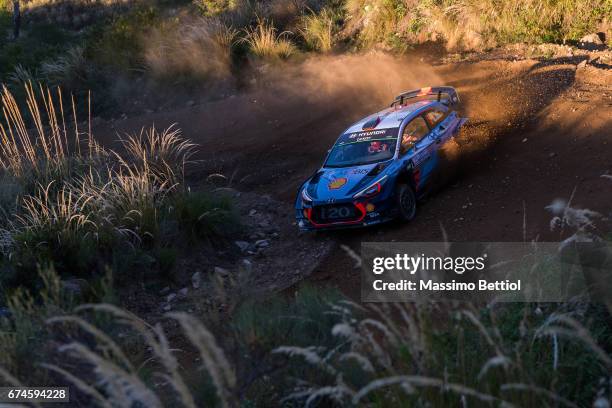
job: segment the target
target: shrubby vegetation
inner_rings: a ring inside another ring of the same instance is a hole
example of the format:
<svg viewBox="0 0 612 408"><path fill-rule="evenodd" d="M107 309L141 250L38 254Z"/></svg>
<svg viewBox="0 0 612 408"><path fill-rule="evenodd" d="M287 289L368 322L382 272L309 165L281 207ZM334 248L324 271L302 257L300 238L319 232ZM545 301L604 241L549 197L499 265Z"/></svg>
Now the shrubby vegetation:
<svg viewBox="0 0 612 408"><path fill-rule="evenodd" d="M1 228L3 232L1 285L6 289L19 286L37 287L39 265L53 265L61 277L70 276L84 278L103 276L105 268L112 267L117 280L128 279L128 275L141 274L137 267L142 261L149 264L146 269L155 271L159 265L154 255L161 249L188 240L218 237L231 230L235 220L229 201L201 192L191 192L185 183L185 167L189 165L196 146L180 136L180 130L173 128L160 131L153 127L123 139L121 151L108 150L96 142L89 124L79 126L76 101L62 94L60 89L37 88L28 82L26 89L29 119L6 86L2 92L1 99L4 112L4 123L0 128L0 164L3 180Z"/></svg>
<svg viewBox="0 0 612 408"><path fill-rule="evenodd" d="M88 302L118 302L119 287L172 280L176 255L194 243L218 244L238 230L238 221L230 199L206 190L188 188L185 179L185 168L190 165L196 146L181 136L180 130L174 127L160 131L153 127L123 138L119 149L111 150L97 143L88 121L80 122L77 117L88 112L72 96L62 93L61 88L51 89L28 82L24 88L25 100L22 105L7 87L3 87L0 96L3 115L0 124L0 237L0 366L27 380L45 384L51 381L47 372L37 365L55 355L54 338L45 320L69 313L75 306ZM59 336L63 340L73 332L64 329Z"/></svg>
<svg viewBox="0 0 612 408"><path fill-rule="evenodd" d="M3 41L0 46L0 81L11 86L19 93L17 84L24 80L44 81L51 85L60 85L75 92L91 88L101 101L120 100L122 79L145 78L150 83L163 87L198 83L207 84L240 76L244 69L260 61L284 59L305 52L327 52L381 47L401 52L421 43L437 40L453 50L481 50L509 43L521 42L532 43L577 41L584 35L609 28L612 6L608 0L521 0L517 1L401 0L311 0L289 1L214 0L138 2L93 2L91 7L74 6L69 14L78 22L54 20L68 6L68 2L41 2L26 2L22 37L17 41ZM0 31L9 37L12 21L7 6L0 11ZM97 110L112 111L117 104L111 102L97 105Z"/></svg>
<svg viewBox="0 0 612 408"><path fill-rule="evenodd" d="M586 34L597 31L598 26L606 16L612 12L612 7L608 2L595 0L559 1L522 0L516 1L468 1L446 0L417 0L413 1L393 0L348 0L346 4L349 25L353 24L358 40L366 46L381 42L393 46L402 43L418 43L430 40L444 40L448 48L471 49L481 49L509 43L520 42L532 43L576 41Z"/></svg>
<svg viewBox="0 0 612 408"><path fill-rule="evenodd" d="M255 56L261 58L268 59L287 58L296 52L296 48L287 37L288 32L277 33L278 30L268 22L260 20L255 28L249 27L244 30L245 36L241 39L244 43L248 44L250 52Z"/></svg>
<svg viewBox="0 0 612 408"><path fill-rule="evenodd" d="M60 346L44 355L48 362L33 372L38 376L73 383L82 401L94 406L132 406L137 403L152 406L174 406L180 403L186 406L235 406L239 401L250 406L274 406L285 403L294 406L361 406L365 404L403 406L495 405L516 406L606 406L610 398L609 375L612 357L606 346L612 332L608 323L609 313L602 306L581 301L571 304L499 304L481 308L466 304L399 304L362 307L335 293L304 287L297 292L295 299L274 298L264 301L242 303L234 315L232 323L216 330L216 338L200 319L186 313L169 313L163 323L151 326L129 312L107 304L81 306L71 315L54 315L38 326L16 329L21 336L40 330L61 335ZM80 375L76 368L79 363L94 368L87 376ZM190 363L181 367L177 361L185 352ZM68 366L60 358L63 354L77 365ZM6 381L16 383L20 377L9 378L0 370ZM178 322L181 332L175 330L173 321ZM146 363L151 369L135 369ZM180 345L181 350L175 350L174 342Z"/></svg>
<svg viewBox="0 0 612 408"><path fill-rule="evenodd" d="M339 22L343 15L332 8L323 8L318 13L312 10L303 15L301 19L302 26L299 31L309 49L325 53L333 50L335 43L335 39L339 26Z"/></svg>

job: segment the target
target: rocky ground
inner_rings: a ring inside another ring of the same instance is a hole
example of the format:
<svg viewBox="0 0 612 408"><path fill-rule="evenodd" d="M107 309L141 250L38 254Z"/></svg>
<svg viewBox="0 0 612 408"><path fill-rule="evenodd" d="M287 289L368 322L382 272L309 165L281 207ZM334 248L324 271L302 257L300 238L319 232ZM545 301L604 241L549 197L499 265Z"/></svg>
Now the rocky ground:
<svg viewBox="0 0 612 408"><path fill-rule="evenodd" d="M127 296L127 302L131 304L131 310L138 310L151 317L156 316L160 318L163 314L173 310L195 311L209 315L218 313L223 316L230 311L236 301L253 296L261 298L283 290L307 278L319 264L319 260L329 255L335 245L333 238L300 233L295 224L291 206L287 203L276 200L270 196L228 189L223 192L232 196L236 203L243 229L242 233L229 242L222 244L225 249L220 250L207 247L197 248L188 256L181 258L175 268L177 273L173 283L154 293L139 290L131 291Z"/></svg>

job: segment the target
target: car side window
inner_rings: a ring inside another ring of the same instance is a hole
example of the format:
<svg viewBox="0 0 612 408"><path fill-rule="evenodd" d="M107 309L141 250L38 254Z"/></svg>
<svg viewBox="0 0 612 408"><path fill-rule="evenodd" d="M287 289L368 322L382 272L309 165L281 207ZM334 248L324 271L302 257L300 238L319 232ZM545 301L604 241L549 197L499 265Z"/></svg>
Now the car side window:
<svg viewBox="0 0 612 408"><path fill-rule="evenodd" d="M434 109L429 111L424 115L427 121L432 128L436 126L439 122L443 120L446 115L446 112L436 109Z"/></svg>
<svg viewBox="0 0 612 408"><path fill-rule="evenodd" d="M429 129L423 117L418 116L406 125L403 132L402 137L400 151L401 154L404 154L425 136L429 133Z"/></svg>

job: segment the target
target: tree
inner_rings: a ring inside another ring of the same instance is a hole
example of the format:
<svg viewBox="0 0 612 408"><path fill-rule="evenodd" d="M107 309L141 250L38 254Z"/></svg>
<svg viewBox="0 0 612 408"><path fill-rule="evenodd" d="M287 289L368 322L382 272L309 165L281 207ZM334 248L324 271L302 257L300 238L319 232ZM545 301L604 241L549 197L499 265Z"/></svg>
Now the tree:
<svg viewBox="0 0 612 408"><path fill-rule="evenodd" d="M14 26L13 35L15 40L17 40L19 36L21 23L21 17L19 0L13 0L13 16Z"/></svg>

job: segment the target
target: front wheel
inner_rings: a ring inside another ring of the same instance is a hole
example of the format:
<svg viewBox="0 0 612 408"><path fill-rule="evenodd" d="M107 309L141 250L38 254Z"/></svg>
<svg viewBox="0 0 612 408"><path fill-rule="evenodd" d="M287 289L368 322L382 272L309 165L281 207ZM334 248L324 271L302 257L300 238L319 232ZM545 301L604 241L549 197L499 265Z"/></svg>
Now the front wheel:
<svg viewBox="0 0 612 408"><path fill-rule="evenodd" d="M408 221L412 220L415 216L416 212L416 196L413 190L410 186L403 184L398 184L396 191L396 196L397 204L399 211L399 215L402 221Z"/></svg>

